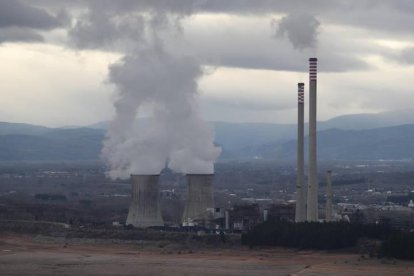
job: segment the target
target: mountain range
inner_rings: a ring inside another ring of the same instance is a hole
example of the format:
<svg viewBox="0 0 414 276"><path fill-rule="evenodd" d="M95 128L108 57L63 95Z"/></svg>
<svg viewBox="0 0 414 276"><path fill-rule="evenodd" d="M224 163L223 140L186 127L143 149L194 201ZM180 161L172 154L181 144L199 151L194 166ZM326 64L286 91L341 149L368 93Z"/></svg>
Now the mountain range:
<svg viewBox="0 0 414 276"><path fill-rule="evenodd" d="M327 121L318 122L318 155L320 159L367 160L390 159L414 159L414 147L410 146L414 138L414 119L412 115L414 110L402 110L373 114L355 114L336 117ZM26 124L0 122L0 161L53 161L98 160L107 125L107 121L85 127L55 128ZM221 159L225 160L258 158L292 160L296 159L296 124L245 123L213 122L215 128L216 138L215 142L223 148Z"/></svg>

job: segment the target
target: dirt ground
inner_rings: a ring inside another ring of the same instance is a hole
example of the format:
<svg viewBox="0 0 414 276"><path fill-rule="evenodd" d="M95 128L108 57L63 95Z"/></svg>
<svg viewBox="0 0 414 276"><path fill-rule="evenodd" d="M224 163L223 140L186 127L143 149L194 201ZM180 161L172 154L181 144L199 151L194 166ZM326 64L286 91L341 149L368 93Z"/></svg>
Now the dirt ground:
<svg viewBox="0 0 414 276"><path fill-rule="evenodd" d="M224 249L190 249L177 246L168 246L162 247L123 243L118 244L114 243L84 244L80 241L58 240L20 235L11 235L0 234L0 275L146 275L166 275L170 276L181 275L235 275L239 276L248 275L364 275L414 275L414 262L409 262L397 260L383 260L362 258L358 255L339 253L331 253L307 251L299 251L283 249L258 249L250 250L246 248Z"/></svg>

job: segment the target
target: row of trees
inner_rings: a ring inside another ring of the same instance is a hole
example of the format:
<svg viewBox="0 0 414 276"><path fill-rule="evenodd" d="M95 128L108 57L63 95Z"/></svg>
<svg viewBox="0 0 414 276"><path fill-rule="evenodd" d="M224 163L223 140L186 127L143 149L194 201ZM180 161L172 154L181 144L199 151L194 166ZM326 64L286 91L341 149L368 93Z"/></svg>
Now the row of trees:
<svg viewBox="0 0 414 276"><path fill-rule="evenodd" d="M385 256L403 259L407 259L414 260L414 233L410 232L397 232L392 234L389 238L382 243L382 252Z"/></svg>
<svg viewBox="0 0 414 276"><path fill-rule="evenodd" d="M359 238L384 239L388 238L394 231L388 224L353 224L345 222L337 222L321 223L311 222L295 223L284 221L268 221L258 225L250 231L242 236L242 243L251 246L281 246L305 249L307 248L320 249L335 249L355 246Z"/></svg>
<svg viewBox="0 0 414 276"><path fill-rule="evenodd" d="M380 255L389 257L414 260L414 232L399 230L392 228L388 223L376 224L369 224L338 222L327 222L323 223L309 222L296 223L285 221L268 221L258 225L248 232L242 235L242 243L251 247L256 246L280 246L304 249L320 249L324 250L344 248L355 246L358 240L363 238L381 241L381 246L378 250Z"/></svg>

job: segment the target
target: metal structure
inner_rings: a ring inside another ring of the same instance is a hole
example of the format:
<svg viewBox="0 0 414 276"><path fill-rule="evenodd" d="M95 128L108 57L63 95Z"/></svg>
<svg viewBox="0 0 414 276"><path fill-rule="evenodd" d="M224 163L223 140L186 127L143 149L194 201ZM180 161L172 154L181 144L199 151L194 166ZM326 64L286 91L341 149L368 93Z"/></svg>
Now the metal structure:
<svg viewBox="0 0 414 276"><path fill-rule="evenodd" d="M161 215L159 200L159 192L158 183L159 175L131 175L132 187L132 199L129 210L128 217L127 215L126 225L132 225L137 227L165 226Z"/></svg>
<svg viewBox="0 0 414 276"><path fill-rule="evenodd" d="M304 181L304 83L298 83L298 113L297 146L297 170L296 193L296 197L295 220L297 222L301 222L306 220L306 203Z"/></svg>
<svg viewBox="0 0 414 276"><path fill-rule="evenodd" d="M308 171L308 182L307 205L307 221L318 221L318 186L317 163L317 134L316 136L317 128L317 58L310 58L309 61L309 127L309 144L308 148L309 152Z"/></svg>
<svg viewBox="0 0 414 276"><path fill-rule="evenodd" d="M211 210L214 210L213 188L212 185L214 174L189 174L185 177L187 177L188 190L187 191L187 198L182 220L183 225L202 225L206 226L212 218L212 214Z"/></svg>
<svg viewBox="0 0 414 276"><path fill-rule="evenodd" d="M329 222L330 221L332 221L332 200L333 196L332 187L332 173L329 169L328 171L326 171L327 188L326 197L326 212L325 216L326 216L325 220Z"/></svg>

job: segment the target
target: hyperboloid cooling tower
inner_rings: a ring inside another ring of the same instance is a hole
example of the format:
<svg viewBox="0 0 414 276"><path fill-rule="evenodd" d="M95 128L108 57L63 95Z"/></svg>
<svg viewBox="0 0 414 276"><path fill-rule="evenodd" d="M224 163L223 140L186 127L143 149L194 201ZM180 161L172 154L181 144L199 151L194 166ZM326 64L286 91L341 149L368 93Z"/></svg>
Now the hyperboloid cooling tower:
<svg viewBox="0 0 414 276"><path fill-rule="evenodd" d="M187 199L182 220L183 225L191 225L192 223L199 224L206 224L207 222L212 216L211 210L214 208L213 189L212 185L214 174L188 174L187 177L188 190L187 191Z"/></svg>
<svg viewBox="0 0 414 276"><path fill-rule="evenodd" d="M159 194L158 183L159 175L131 175L132 185L132 199L129 210L126 223L128 225L132 225L136 227L164 226L163 220L161 214L159 200Z"/></svg>

